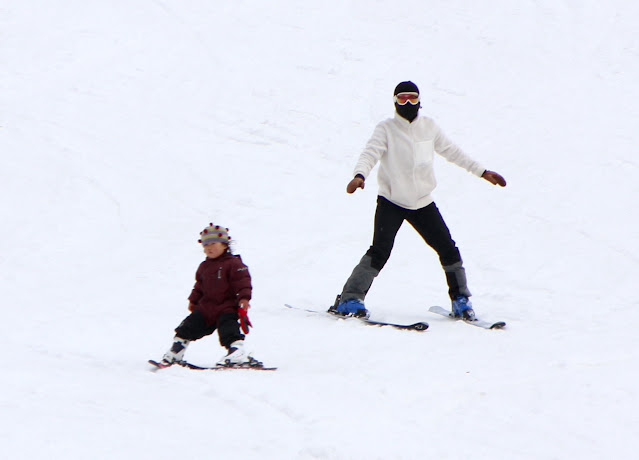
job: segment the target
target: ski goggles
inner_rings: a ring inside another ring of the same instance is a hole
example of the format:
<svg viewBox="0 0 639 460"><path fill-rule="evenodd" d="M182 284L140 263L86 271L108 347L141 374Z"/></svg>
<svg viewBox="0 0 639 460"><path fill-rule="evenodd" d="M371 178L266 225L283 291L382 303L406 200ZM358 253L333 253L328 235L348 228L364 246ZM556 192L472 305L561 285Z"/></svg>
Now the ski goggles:
<svg viewBox="0 0 639 460"><path fill-rule="evenodd" d="M408 103L412 105L417 105L420 100L419 94L414 92L408 92L404 93L400 93L394 96L394 100L397 104L402 106Z"/></svg>

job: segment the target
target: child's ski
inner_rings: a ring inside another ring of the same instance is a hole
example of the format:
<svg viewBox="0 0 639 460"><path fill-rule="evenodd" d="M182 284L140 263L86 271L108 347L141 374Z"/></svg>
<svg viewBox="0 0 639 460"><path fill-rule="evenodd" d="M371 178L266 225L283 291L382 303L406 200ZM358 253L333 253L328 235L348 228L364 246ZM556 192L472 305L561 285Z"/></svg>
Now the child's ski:
<svg viewBox="0 0 639 460"><path fill-rule="evenodd" d="M174 364L164 364L164 363L153 360L148 360L148 363L152 365L154 367L150 370L154 372L161 369L165 369L172 366Z"/></svg>
<svg viewBox="0 0 639 460"><path fill-rule="evenodd" d="M246 370L254 370L273 371L277 369L276 367L266 367L260 362L251 357L250 357L248 362L235 365L221 366L199 366L185 361L177 362L173 364L164 364L151 359L147 362L155 367L151 371L156 371L161 369L165 369L174 365L179 365L179 366L194 370L211 370L215 371L224 370L237 370L241 369Z"/></svg>
<svg viewBox="0 0 639 460"><path fill-rule="evenodd" d="M421 322L410 324L399 324L381 321L376 321L364 318L349 316L343 316L326 311L322 311L297 307L293 306L289 304L285 304L286 307L291 309L309 312L316 314L327 315L334 318L352 320L357 320L364 324L374 326L389 326L400 330L425 331L428 329L429 325L425 322Z"/></svg>
<svg viewBox="0 0 639 460"><path fill-rule="evenodd" d="M452 316L450 310L447 310L440 306L431 306L429 309L430 312L441 315L453 320L462 320L467 323L472 325L486 329L501 329L505 327L506 323L502 321L495 322L491 322L479 319L471 320L464 320L460 318L456 318Z"/></svg>
<svg viewBox="0 0 639 460"><path fill-rule="evenodd" d="M200 366L192 364L184 361L181 365L190 369L197 370L211 370L215 371L226 370L236 370L240 369L247 370L270 371L277 370L277 367L266 367L261 363L258 365L252 365L249 363L245 363L236 365L222 366Z"/></svg>

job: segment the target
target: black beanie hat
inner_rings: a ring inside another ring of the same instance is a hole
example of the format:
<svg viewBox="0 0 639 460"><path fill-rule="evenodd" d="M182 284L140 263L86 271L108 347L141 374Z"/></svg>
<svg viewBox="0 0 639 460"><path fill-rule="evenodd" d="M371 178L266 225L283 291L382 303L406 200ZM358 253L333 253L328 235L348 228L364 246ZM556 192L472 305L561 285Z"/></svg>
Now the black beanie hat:
<svg viewBox="0 0 639 460"><path fill-rule="evenodd" d="M401 93L414 92L419 94L419 90L417 86L417 85L410 81L406 81L399 83L396 87L394 91L394 95Z"/></svg>

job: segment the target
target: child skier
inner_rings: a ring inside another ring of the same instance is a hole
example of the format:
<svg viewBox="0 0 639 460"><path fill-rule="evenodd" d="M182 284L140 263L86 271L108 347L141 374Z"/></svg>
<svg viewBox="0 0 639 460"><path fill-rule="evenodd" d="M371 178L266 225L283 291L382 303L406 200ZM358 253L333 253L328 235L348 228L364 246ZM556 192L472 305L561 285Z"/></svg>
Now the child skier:
<svg viewBox="0 0 639 460"><path fill-rule="evenodd" d="M217 329L220 344L227 349L228 353L217 362L217 366L234 366L249 363L249 358L244 349L244 336L240 330L247 334L251 325L248 314L252 292L251 277L248 268L242 261L240 256L232 254L230 246L231 240L227 228L211 224L200 233L201 237L200 241L207 257L199 266L196 273L196 282L188 299L190 315L185 318L175 330L174 342L170 350L166 352L160 364L164 367L181 362L189 343L211 334Z"/></svg>

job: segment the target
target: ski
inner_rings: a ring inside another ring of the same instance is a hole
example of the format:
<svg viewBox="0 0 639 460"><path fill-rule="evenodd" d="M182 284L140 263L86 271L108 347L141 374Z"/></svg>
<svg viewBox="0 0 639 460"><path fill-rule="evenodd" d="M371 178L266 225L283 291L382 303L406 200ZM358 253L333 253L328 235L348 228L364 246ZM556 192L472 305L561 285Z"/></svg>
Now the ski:
<svg viewBox="0 0 639 460"><path fill-rule="evenodd" d="M174 364L164 364L160 362L153 360L148 360L148 363L152 365L154 367L150 370L154 372L158 370L165 369L172 366Z"/></svg>
<svg viewBox="0 0 639 460"><path fill-rule="evenodd" d="M185 367L194 370L200 370L217 371L242 370L265 371L273 371L277 370L277 367L253 366L244 365L226 366L200 366L189 363L184 363L183 367Z"/></svg>
<svg viewBox="0 0 639 460"><path fill-rule="evenodd" d="M456 318L452 316L450 310L447 310L440 306L431 306L429 309L430 312L447 317L448 318L456 321L461 320L468 324L486 329L501 329L505 327L506 323L502 321L495 322L491 322L480 319L470 320L465 320L460 318Z"/></svg>
<svg viewBox="0 0 639 460"><path fill-rule="evenodd" d="M269 371L273 371L277 369L277 367L266 367L260 362L250 357L248 362L236 365L199 366L185 361L178 362L173 364L167 365L161 363L153 360L148 360L148 363L154 366L153 372L161 369L165 369L174 365L176 365L194 370L208 370L212 371L235 370L248 370Z"/></svg>
<svg viewBox="0 0 639 460"><path fill-rule="evenodd" d="M377 321L364 318L349 316L343 316L331 313L327 311L323 311L303 308L294 306L289 304L285 304L285 307L295 310L303 311L316 314L328 316L336 319L351 320L356 320L366 325L382 327L385 326L389 326L396 329L418 331L422 332L427 330L429 326L427 322L419 322L411 324L400 324L382 321Z"/></svg>

